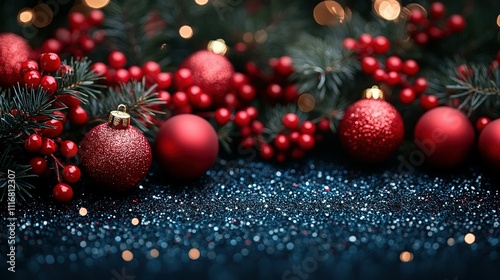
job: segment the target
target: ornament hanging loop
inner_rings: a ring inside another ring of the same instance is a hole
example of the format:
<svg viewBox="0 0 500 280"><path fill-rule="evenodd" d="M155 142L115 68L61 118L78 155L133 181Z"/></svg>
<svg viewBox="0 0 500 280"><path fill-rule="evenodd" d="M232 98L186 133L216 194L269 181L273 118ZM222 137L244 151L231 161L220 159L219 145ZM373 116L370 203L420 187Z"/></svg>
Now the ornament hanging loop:
<svg viewBox="0 0 500 280"><path fill-rule="evenodd" d="M126 111L126 106L127 105L121 104L117 106L117 110L111 111L108 120L108 125L116 129L123 129L127 128L130 124L130 116Z"/></svg>

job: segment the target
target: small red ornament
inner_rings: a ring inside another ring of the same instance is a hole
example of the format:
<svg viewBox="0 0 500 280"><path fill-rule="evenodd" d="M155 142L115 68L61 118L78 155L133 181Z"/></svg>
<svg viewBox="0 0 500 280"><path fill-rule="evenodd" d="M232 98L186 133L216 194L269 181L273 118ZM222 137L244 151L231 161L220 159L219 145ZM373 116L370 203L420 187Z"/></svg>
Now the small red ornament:
<svg viewBox="0 0 500 280"><path fill-rule="evenodd" d="M18 82L22 82L21 66L24 61L28 60L32 52L31 48L23 38L13 33L0 33L0 86L5 87L10 87L14 85Z"/></svg>
<svg viewBox="0 0 500 280"><path fill-rule="evenodd" d="M212 99L213 104L218 105L224 104L224 96L232 90L232 77L234 73L234 69L230 61L222 55L206 50L200 50L191 55L184 60L180 66L180 69L185 68L190 69L192 76L192 84L200 87L202 91L208 94Z"/></svg>
<svg viewBox="0 0 500 280"><path fill-rule="evenodd" d="M479 137L478 146L480 154L484 162L491 168L495 171L500 172L500 119L496 119L485 126L481 133Z"/></svg>
<svg viewBox="0 0 500 280"><path fill-rule="evenodd" d="M73 195L73 190L70 185L69 185L65 183L59 183L54 187L53 191L53 195L54 199L61 203L68 202L72 199Z"/></svg>
<svg viewBox="0 0 500 280"><path fill-rule="evenodd" d="M132 188L145 178L152 162L152 155L151 148L148 141L142 133L134 127L130 125L130 115L126 113L124 105L119 105L117 110L111 112L108 122L95 127L87 133L80 143L79 153L81 160L81 166L82 170L91 180L100 185L116 190L124 191Z"/></svg>
<svg viewBox="0 0 500 280"><path fill-rule="evenodd" d="M159 164L168 175L176 179L191 180L203 175L215 163L218 153L219 146L217 134L208 121L198 116L190 114L181 114L173 117L164 122L160 127L155 140L154 148Z"/></svg>
<svg viewBox="0 0 500 280"><path fill-rule="evenodd" d="M414 140L416 145L422 152L427 162L434 167L445 168L449 168L457 166L465 160L474 144L474 128L466 116L459 110L449 107L438 107L428 111L422 115L415 127L414 134Z"/></svg>
<svg viewBox="0 0 500 280"><path fill-rule="evenodd" d="M340 123L339 130L339 134L341 142L349 154L357 160L368 163L376 163L383 162L396 152L403 140L404 134L404 126L402 118L398 111L390 104L382 99L382 91L375 86L365 91L365 99L360 100L348 107L344 113L344 117Z"/></svg>

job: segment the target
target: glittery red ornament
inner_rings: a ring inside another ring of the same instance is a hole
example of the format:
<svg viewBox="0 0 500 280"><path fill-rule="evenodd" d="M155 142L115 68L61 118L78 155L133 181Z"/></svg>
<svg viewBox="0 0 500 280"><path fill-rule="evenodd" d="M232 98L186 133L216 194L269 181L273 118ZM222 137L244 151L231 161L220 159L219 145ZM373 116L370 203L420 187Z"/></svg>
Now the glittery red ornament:
<svg viewBox="0 0 500 280"><path fill-rule="evenodd" d="M232 64L225 56L206 50L201 50L194 53L185 59L180 66L179 69L186 68L192 72L192 80L193 84L199 86L203 92L207 93L212 99L213 104L217 105L224 104L224 96L228 93L232 91L232 77L234 73L234 69Z"/></svg>
<svg viewBox="0 0 500 280"><path fill-rule="evenodd" d="M81 167L85 175L94 182L102 186L117 190L124 191L132 188L145 178L152 162L152 151L149 143L143 134L133 126L130 126L130 115L124 112L118 110L111 112L108 123L101 124L95 127L87 133L80 143L79 153L81 160Z"/></svg>
<svg viewBox="0 0 500 280"><path fill-rule="evenodd" d="M217 135L214 129L209 122L199 116L188 114L180 114L169 119L161 125L156 137L154 146L155 154L162 168L171 176L177 179L189 180L194 179L204 174L215 163L218 153L219 144Z"/></svg>
<svg viewBox="0 0 500 280"><path fill-rule="evenodd" d="M481 133L479 137L478 144L479 151L484 162L491 168L495 171L500 172L500 118L491 122L485 126Z"/></svg>
<svg viewBox="0 0 500 280"><path fill-rule="evenodd" d="M473 127L466 115L457 109L442 106L432 109L422 115L415 126L414 135L414 140L416 145L422 152L427 162L434 167L445 168L449 168L457 166L465 160L474 144L475 136Z"/></svg>
<svg viewBox="0 0 500 280"><path fill-rule="evenodd" d="M341 142L344 147L351 156L357 160L367 163L378 163L387 160L390 156L394 154L401 144L404 136L404 126L402 118L399 113L392 105L385 101L380 99L370 98L365 94L373 91L382 92L375 87L364 92L367 99L359 100L347 108L339 127L339 134Z"/></svg>
<svg viewBox="0 0 500 280"><path fill-rule="evenodd" d="M26 41L21 37L12 33L0 33L0 86L5 87L10 87L14 85L18 82L22 82L23 80L21 73L21 64L30 58L32 50Z"/></svg>

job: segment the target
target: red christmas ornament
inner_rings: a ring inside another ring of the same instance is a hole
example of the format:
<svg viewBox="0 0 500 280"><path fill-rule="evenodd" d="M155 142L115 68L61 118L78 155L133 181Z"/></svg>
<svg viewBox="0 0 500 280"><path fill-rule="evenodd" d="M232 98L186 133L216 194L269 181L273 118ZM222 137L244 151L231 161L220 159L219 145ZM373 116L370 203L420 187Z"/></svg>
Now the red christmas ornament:
<svg viewBox="0 0 500 280"><path fill-rule="evenodd" d="M149 143L142 133L134 127L130 125L130 115L123 111L118 110L111 112L108 122L95 127L87 133L80 143L79 153L81 160L80 166L85 173L91 180L100 185L116 190L124 191L132 188L138 183L145 178L152 162L152 153ZM117 107L125 110L125 105L121 105Z"/></svg>
<svg viewBox="0 0 500 280"><path fill-rule="evenodd" d="M491 122L485 126L481 133L479 137L478 146L481 156L485 163L494 170L500 172L500 118Z"/></svg>
<svg viewBox="0 0 500 280"><path fill-rule="evenodd" d="M31 47L28 44L22 37L12 33L0 33L0 86L5 87L10 87L14 85L18 82L23 82L23 77L21 74L21 64L30 58L32 51Z"/></svg>
<svg viewBox="0 0 500 280"><path fill-rule="evenodd" d="M154 149L161 167L171 176L177 179L189 180L194 179L204 174L215 163L218 153L219 144L217 135L214 129L209 122L199 116L188 114L181 114L173 117L164 122L160 127L155 140Z"/></svg>
<svg viewBox="0 0 500 280"><path fill-rule="evenodd" d="M376 163L383 162L396 152L403 140L404 134L404 126L402 118L397 110L390 104L382 99L383 93L375 86L365 91L365 98L356 102L345 110L344 117L340 123L339 130L339 134L341 142L349 154L357 160L368 163Z"/></svg>
<svg viewBox="0 0 500 280"><path fill-rule="evenodd" d="M474 144L474 128L466 116L459 110L449 107L437 107L423 114L416 124L414 132L414 140L416 145L423 153L427 162L434 167L445 168L449 168L457 166L465 160Z"/></svg>
<svg viewBox="0 0 500 280"><path fill-rule="evenodd" d="M211 97L213 104L218 105L224 104L224 96L228 93L232 91L232 77L234 73L234 69L230 61L222 55L206 50L200 50L191 55L183 61L179 68L179 69L186 68L190 70L192 74L192 84L198 86Z"/></svg>

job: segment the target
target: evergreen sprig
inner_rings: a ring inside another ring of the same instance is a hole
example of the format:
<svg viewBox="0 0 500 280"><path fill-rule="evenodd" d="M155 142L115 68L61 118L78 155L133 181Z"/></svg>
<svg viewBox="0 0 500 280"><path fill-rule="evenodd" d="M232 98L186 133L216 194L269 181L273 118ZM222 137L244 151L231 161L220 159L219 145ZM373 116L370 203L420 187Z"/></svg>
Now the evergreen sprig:
<svg viewBox="0 0 500 280"><path fill-rule="evenodd" d="M27 200L32 197L31 191L35 189L35 188L29 181L30 178L35 177L35 175L30 173L31 166L23 164L19 164L8 148L0 152L0 201L6 199L8 190L9 180L8 176L10 171L15 174L15 189L16 203L21 203Z"/></svg>
<svg viewBox="0 0 500 280"><path fill-rule="evenodd" d="M90 69L91 62L87 57L80 60L76 60L72 57L68 63L64 60L62 69L56 73L56 77L58 84L57 94L60 95L65 94L69 94L77 98L83 103L87 103L90 98L95 98L96 94L105 87L97 83L104 77Z"/></svg>

